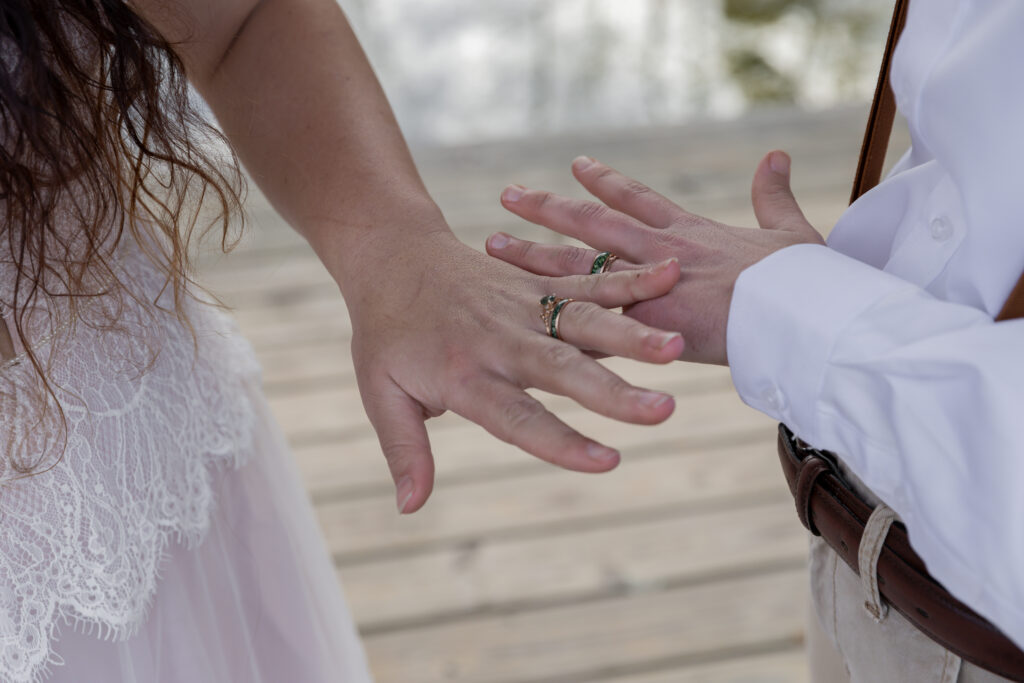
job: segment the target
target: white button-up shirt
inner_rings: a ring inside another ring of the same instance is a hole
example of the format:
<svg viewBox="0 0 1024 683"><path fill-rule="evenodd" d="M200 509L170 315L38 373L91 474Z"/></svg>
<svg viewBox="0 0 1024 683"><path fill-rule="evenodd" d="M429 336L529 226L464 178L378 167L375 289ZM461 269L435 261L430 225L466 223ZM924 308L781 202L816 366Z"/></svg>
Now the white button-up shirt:
<svg viewBox="0 0 1024 683"><path fill-rule="evenodd" d="M1024 321L992 322L1024 268L1024 2L1017 0L920 0L910 3L908 23L895 52L891 78L899 109L908 120L912 146L885 181L848 208L831 234L828 247L802 245L780 251L745 271L736 284L728 326L728 351L735 386L746 403L788 424L806 441L841 454L847 466L905 521L911 542L932 573L949 590L1024 646Z"/></svg>

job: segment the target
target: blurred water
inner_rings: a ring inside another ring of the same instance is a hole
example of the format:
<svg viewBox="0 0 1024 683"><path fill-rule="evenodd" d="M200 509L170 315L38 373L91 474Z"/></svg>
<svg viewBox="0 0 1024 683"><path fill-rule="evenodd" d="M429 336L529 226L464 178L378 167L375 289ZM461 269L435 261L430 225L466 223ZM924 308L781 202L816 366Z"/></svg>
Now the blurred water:
<svg viewBox="0 0 1024 683"><path fill-rule="evenodd" d="M355 26L408 137L415 142L445 144L584 130L600 130L676 123L695 118L735 116L755 106L786 105L817 108L870 98L893 0L553 0L340 0Z"/></svg>

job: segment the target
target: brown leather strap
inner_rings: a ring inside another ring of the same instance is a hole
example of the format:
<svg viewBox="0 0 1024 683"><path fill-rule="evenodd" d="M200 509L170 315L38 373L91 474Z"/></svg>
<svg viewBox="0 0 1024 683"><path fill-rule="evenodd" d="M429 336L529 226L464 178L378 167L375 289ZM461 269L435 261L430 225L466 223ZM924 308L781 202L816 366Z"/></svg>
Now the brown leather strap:
<svg viewBox="0 0 1024 683"><path fill-rule="evenodd" d="M798 517L803 526L816 536L820 536L820 533L813 523L810 510L810 502L813 491L819 477L829 471L828 465L820 458L808 463L799 469L793 491Z"/></svg>
<svg viewBox="0 0 1024 683"><path fill-rule="evenodd" d="M950 594L927 573L924 563L911 547L904 527L897 522L890 529L877 564L879 588L886 601L929 637L947 649L982 668L1014 681L1024 681L1024 654L999 630ZM830 455L802 446L784 425L780 425L778 451L786 479L797 503L798 515L806 508L808 529L817 531L854 572L858 572L858 551L871 508L835 474ZM811 477L815 483L806 494L799 490L800 482Z"/></svg>
<svg viewBox="0 0 1024 683"><path fill-rule="evenodd" d="M1011 292L1000 313L996 318L996 321L1001 321L1019 318L1024 318L1024 274L1023 274Z"/></svg>
<svg viewBox="0 0 1024 683"><path fill-rule="evenodd" d="M879 183L883 168L896 109L895 99L889 82L890 66L894 49L905 24L908 0L897 0L895 7L866 128L850 200L850 204Z"/></svg>

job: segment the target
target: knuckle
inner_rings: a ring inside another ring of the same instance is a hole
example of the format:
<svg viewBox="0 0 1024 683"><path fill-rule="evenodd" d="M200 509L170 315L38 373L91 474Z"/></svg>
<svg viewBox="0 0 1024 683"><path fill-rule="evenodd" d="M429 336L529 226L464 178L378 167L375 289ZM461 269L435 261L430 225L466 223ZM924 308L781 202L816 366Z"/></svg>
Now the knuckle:
<svg viewBox="0 0 1024 683"><path fill-rule="evenodd" d="M639 322L630 318L623 316L629 326L627 334L630 341L635 350L643 350L646 346L648 340L651 336L652 332L646 326Z"/></svg>
<svg viewBox="0 0 1024 683"><path fill-rule="evenodd" d="M626 281L627 285L626 288L629 294L634 298L642 298L647 290L645 275L647 274L647 271L641 270L635 270L628 273L629 277Z"/></svg>
<svg viewBox="0 0 1024 683"><path fill-rule="evenodd" d="M605 292L608 287L613 287L615 282L609 282L609 278L601 276L582 276L586 278L582 282L582 296L588 300L592 300L600 297ZM581 302L576 308L575 314L580 318L585 302Z"/></svg>
<svg viewBox="0 0 1024 683"><path fill-rule="evenodd" d="M419 452L418 445L411 441L398 439L385 438L381 440L381 447L382 451L391 471L398 473L406 472L413 466L418 458Z"/></svg>
<svg viewBox="0 0 1024 683"><path fill-rule="evenodd" d="M579 327L590 328L595 322L599 314L605 310L596 304L589 302L578 302L573 306L575 307L574 316Z"/></svg>
<svg viewBox="0 0 1024 683"><path fill-rule="evenodd" d="M480 365L467 353L464 346L449 343L445 348L445 352L443 360L443 368L445 380L442 395L449 401L462 394L475 392L480 381Z"/></svg>
<svg viewBox="0 0 1024 683"><path fill-rule="evenodd" d="M650 188L641 182L634 180L627 181L623 187L623 194L631 198L640 198L649 195L651 192Z"/></svg>
<svg viewBox="0 0 1024 683"><path fill-rule="evenodd" d="M565 343L556 342L547 345L543 352L543 358L546 365L556 369L561 369L566 367L577 359L579 352L575 347Z"/></svg>
<svg viewBox="0 0 1024 683"><path fill-rule="evenodd" d="M535 208L540 209L551 203L553 196L551 192L542 190L538 190L530 193L533 197Z"/></svg>
<svg viewBox="0 0 1024 683"><path fill-rule="evenodd" d="M546 189L537 191L534 201L535 205L538 209L542 209L554 204L555 196Z"/></svg>
<svg viewBox="0 0 1024 683"><path fill-rule="evenodd" d="M533 254L535 245L533 242L526 240L521 240L519 245L517 245L516 251L518 258L525 260L530 258Z"/></svg>
<svg viewBox="0 0 1024 683"><path fill-rule="evenodd" d="M698 215L680 209L674 216L670 226L674 228L688 230L703 227L707 227L710 223L708 220Z"/></svg>
<svg viewBox="0 0 1024 683"><path fill-rule="evenodd" d="M509 433L514 433L526 427L546 413L546 408L540 403L526 394L506 402L502 408L502 423Z"/></svg>
<svg viewBox="0 0 1024 683"><path fill-rule="evenodd" d="M580 222L588 222L597 221L605 217L607 209L604 205L593 202L584 202L582 201L575 204L572 210L573 215L576 220Z"/></svg>
<svg viewBox="0 0 1024 683"><path fill-rule="evenodd" d="M585 259L585 251L576 247L565 247L559 250L557 260L558 264L563 271L568 272L574 272L579 269Z"/></svg>
<svg viewBox="0 0 1024 683"><path fill-rule="evenodd" d="M631 390L630 385L616 375L612 374L607 378L605 390L608 395L617 398L620 403L627 404L627 396Z"/></svg>
<svg viewBox="0 0 1024 683"><path fill-rule="evenodd" d="M683 241L673 233L667 230L662 230L653 233L650 237L652 244L653 253L662 254L669 254L676 255L683 250Z"/></svg>

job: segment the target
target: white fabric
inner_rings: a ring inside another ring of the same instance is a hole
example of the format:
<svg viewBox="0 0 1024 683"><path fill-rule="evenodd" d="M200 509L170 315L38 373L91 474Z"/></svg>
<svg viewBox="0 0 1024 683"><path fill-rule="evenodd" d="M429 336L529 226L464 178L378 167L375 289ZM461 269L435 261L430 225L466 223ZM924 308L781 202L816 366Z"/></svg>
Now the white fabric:
<svg viewBox="0 0 1024 683"><path fill-rule="evenodd" d="M910 3L908 23L895 53L892 78L899 108L908 119L913 146L884 182L851 206L830 234L829 247L799 246L779 251L741 274L735 289L728 327L728 351L735 386L747 404L789 424L806 441L841 454L847 466L906 522L911 542L933 573L948 589L1024 646L1024 341L1024 321L992 322L1024 267L1024 94L1018 74L1024 57L1024 4L1016 0L920 0Z"/></svg>
<svg viewBox="0 0 1024 683"><path fill-rule="evenodd" d="M159 296L164 280L136 246L121 247L116 267L139 300L100 297L83 306L80 323L49 331L45 314L31 317L29 338L44 363L64 416L51 404L41 413L39 378L24 356L0 368L0 447L19 464L39 463L44 470L27 478L0 460L0 681L189 681L368 681L361 650L306 498L289 467L287 448L263 406L256 359L227 316L210 306L192 301L187 306L195 337L173 316L140 305ZM0 298L11 299L12 271L0 269Z"/></svg>
<svg viewBox="0 0 1024 683"><path fill-rule="evenodd" d="M133 637L120 642L100 641L95 635L60 624L54 650L64 665L52 667L47 683L81 683L85 681L128 683L284 683L371 683L360 642L311 509L281 435L258 393L257 385L246 387L250 400L258 404L254 446L246 466L220 474L213 486L214 502L209 532L196 549L174 543L161 570L153 606Z"/></svg>

